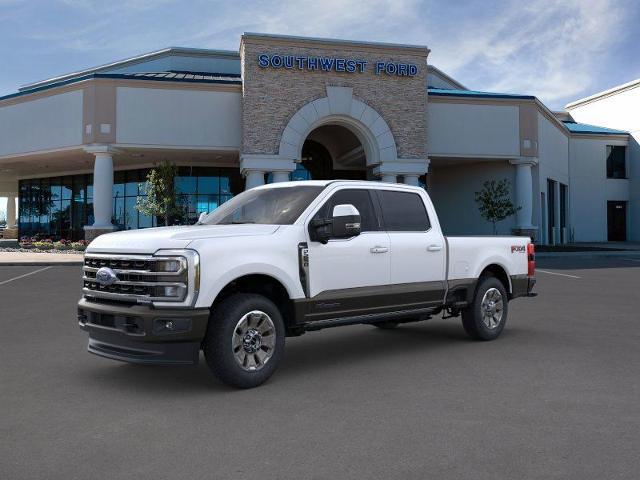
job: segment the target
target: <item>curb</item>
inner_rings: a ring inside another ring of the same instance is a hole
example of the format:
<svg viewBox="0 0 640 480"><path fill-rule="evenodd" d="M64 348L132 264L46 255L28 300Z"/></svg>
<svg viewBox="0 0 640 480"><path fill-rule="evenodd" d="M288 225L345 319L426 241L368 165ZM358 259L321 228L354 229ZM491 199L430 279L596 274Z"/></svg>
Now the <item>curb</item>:
<svg viewBox="0 0 640 480"><path fill-rule="evenodd" d="M536 259L541 258L550 258L573 257L636 257L640 258L640 251L635 250L623 251L617 250L619 251L594 251L572 252L535 252Z"/></svg>
<svg viewBox="0 0 640 480"><path fill-rule="evenodd" d="M0 262L0 267L5 266L82 266L84 262L76 261L71 261L49 262L31 262L28 261L24 262Z"/></svg>

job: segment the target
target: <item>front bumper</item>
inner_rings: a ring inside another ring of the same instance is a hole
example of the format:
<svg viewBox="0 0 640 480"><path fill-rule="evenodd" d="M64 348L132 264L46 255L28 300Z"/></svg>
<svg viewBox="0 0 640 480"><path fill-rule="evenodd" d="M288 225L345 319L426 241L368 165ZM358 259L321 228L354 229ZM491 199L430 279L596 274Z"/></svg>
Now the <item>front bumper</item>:
<svg viewBox="0 0 640 480"><path fill-rule="evenodd" d="M78 320L80 328L89 333L88 352L107 358L134 363L175 365L180 364L197 364L201 343L205 335L209 316L209 309L155 309L144 305L108 304L89 301L83 298L78 304Z"/></svg>

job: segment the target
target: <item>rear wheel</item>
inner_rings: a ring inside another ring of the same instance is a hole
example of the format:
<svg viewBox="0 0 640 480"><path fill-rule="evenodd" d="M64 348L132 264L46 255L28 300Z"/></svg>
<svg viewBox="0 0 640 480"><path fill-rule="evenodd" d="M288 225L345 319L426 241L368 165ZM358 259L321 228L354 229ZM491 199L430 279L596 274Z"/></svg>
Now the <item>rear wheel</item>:
<svg viewBox="0 0 640 480"><path fill-rule="evenodd" d="M480 277L472 303L462 311L462 321L465 331L472 337L481 340L492 340L498 337L504 328L508 314L508 297L504 286L501 281L494 277Z"/></svg>
<svg viewBox="0 0 640 480"><path fill-rule="evenodd" d="M215 307L211 314L203 348L207 364L215 376L228 385L239 388L253 388L265 382L274 372L283 354L285 341L285 329L281 314L275 304L262 295L252 294L234 294Z"/></svg>

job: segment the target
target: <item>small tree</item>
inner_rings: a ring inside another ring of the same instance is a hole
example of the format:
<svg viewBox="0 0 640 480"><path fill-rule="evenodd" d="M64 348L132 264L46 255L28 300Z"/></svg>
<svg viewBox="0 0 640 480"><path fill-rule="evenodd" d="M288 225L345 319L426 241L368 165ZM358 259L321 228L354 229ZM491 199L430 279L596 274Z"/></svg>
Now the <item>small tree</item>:
<svg viewBox="0 0 640 480"><path fill-rule="evenodd" d="M181 213L175 188L174 179L178 172L177 167L168 161L163 161L157 166L149 171L146 180L146 185L141 184L140 187L145 190L146 196L138 196L137 199L136 209L144 215L162 217L166 226L169 226L170 218Z"/></svg>
<svg viewBox="0 0 640 480"><path fill-rule="evenodd" d="M493 235L497 234L497 223L515 214L521 207L515 207L511 201L509 183L507 179L503 179L499 181L492 180L484 182L481 191L475 193L475 200L481 215L484 219L492 223L493 231Z"/></svg>

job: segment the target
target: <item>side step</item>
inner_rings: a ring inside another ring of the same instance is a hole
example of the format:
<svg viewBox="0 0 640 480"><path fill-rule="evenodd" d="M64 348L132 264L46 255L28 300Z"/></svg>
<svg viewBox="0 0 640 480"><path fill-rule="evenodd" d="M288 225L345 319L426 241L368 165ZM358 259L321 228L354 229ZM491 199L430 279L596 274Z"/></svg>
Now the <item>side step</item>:
<svg viewBox="0 0 640 480"><path fill-rule="evenodd" d="M369 324L384 321L397 321L403 323L409 323L428 319L437 309L432 307L412 310L407 310L392 312L369 314L347 317L334 318L315 321L303 324L304 331L312 331L341 326L361 324Z"/></svg>

